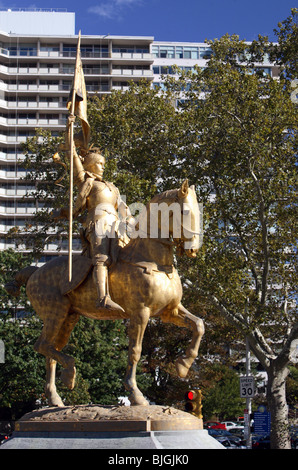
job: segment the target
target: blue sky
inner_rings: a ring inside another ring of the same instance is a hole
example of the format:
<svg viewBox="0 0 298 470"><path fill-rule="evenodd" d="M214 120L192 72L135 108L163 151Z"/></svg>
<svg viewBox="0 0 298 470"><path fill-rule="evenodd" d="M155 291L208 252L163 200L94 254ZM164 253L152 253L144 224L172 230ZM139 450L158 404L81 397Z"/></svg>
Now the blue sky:
<svg viewBox="0 0 298 470"><path fill-rule="evenodd" d="M270 40L276 40L273 31L279 21L283 21L290 13L291 8L296 6L293 0L168 0L60 0L59 4L52 0L43 0L32 3L21 0L13 1L9 4L0 0L0 8L65 8L76 13L76 34L80 28L82 35L135 35L154 36L155 40L166 41L180 41L201 42L207 39L218 38L227 33L232 34L238 34L241 38L249 41L257 38L258 34L268 35Z"/></svg>

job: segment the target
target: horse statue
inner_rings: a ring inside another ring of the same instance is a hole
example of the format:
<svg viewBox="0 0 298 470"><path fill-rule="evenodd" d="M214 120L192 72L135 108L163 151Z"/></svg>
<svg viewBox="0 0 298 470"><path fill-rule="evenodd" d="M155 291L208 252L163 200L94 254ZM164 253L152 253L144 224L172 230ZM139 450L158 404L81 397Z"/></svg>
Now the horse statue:
<svg viewBox="0 0 298 470"><path fill-rule="evenodd" d="M10 294L17 296L21 285L26 285L26 293L35 311L43 321L43 328L40 336L34 346L35 350L46 357L46 384L45 391L49 406L64 406L55 386L55 375L57 362L62 365L61 380L71 390L75 384L75 359L62 352L68 341L71 333L81 315L98 320L130 319L128 361L124 382L131 405L149 405L136 384L136 368L141 355L143 336L150 317L160 317L163 322L172 323L180 327L186 327L192 331L191 342L184 355L176 360L176 369L179 377L185 377L190 367L197 356L201 339L204 333L204 325L202 319L192 314L181 304L182 294L182 284L173 263L173 249L175 245L190 257L195 257L199 247L200 234L193 230L191 226L183 227L183 218L186 212L189 221L195 217L198 205L194 187L189 187L187 179L179 189L169 190L155 196L147 206L147 226L155 224L157 229L154 237L138 236L130 239L128 243L120 249L117 261L109 270L109 286L111 298L123 308L124 312L107 314L103 309L99 310L96 306L97 293L92 274L92 264L90 259L81 255L73 256L73 270L84 259L88 266L84 276L75 271L74 277L81 276L81 282L74 288L66 289L67 267L68 260L66 256L57 257L40 267L32 266L26 267L17 274L14 281L5 287ZM174 218L171 213L168 220L169 236L165 238L162 233L162 224L160 212L152 214L152 202L178 205L181 216L181 236L177 237L174 231Z"/></svg>

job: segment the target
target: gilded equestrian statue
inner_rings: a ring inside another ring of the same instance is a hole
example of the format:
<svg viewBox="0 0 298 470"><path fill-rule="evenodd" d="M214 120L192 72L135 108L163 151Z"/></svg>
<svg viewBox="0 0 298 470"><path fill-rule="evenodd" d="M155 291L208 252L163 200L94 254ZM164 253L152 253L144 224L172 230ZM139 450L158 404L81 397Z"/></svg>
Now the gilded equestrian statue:
<svg viewBox="0 0 298 470"><path fill-rule="evenodd" d="M21 285L26 285L26 293L35 311L43 322L42 333L33 348L46 357L46 395L50 406L63 406L63 402L57 392L55 384L55 371L57 361L62 367L61 380L71 390L75 384L75 360L63 352L72 331L81 315L97 320L129 319L129 339L128 362L124 383L129 395L130 405L148 405L147 401L137 386L136 377L136 368L141 355L143 335L150 318L160 317L162 321L190 329L192 333L192 339L184 355L176 360L176 369L179 377L185 377L190 367L197 356L201 339L204 333L204 325L202 319L191 313L181 304L182 294L182 285L174 263L174 246L190 257L195 257L200 245L200 234L193 223L198 216L198 205L194 188L188 186L187 179L178 189L170 190L157 195L147 204L145 214L135 227L135 235L131 237L127 244L119 248L117 257L109 268L108 277L109 294L114 304L121 307L116 309L105 308L98 305L98 288L96 278L93 274L94 266L92 259L82 255L73 256L74 281L70 286L67 277L67 257L59 256L40 267L30 266L17 273L14 281L6 286L11 294L17 296ZM168 223L168 233L165 237L161 211L152 210L156 205L170 208L174 204L179 210L180 217L179 228L175 222L173 212L169 212ZM154 237L151 230L151 226L155 226Z"/></svg>

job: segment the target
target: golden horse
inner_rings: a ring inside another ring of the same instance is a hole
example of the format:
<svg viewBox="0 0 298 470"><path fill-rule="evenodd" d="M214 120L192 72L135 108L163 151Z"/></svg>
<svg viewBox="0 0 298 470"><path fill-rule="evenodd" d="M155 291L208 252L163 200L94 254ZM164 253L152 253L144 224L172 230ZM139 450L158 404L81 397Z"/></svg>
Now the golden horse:
<svg viewBox="0 0 298 470"><path fill-rule="evenodd" d="M190 221L195 217L198 204L193 187L189 187L187 179L179 189L167 191L154 197L147 206L147 228L153 224L158 227L154 237L138 236L130 239L129 243L120 249L117 262L109 269L109 288L112 299L122 307L125 313L111 314L107 315L106 311L96 308L97 293L91 270L77 288L64 293L61 284L67 275L67 256L56 257L39 268L30 266L17 273L14 281L7 286L8 292L17 296L21 285L26 283L26 293L35 311L43 321L43 328L39 338L34 346L35 350L46 357L46 383L45 392L50 406L65 406L57 392L55 382L56 362L62 365L61 380L71 390L75 384L75 359L61 352L68 342L71 333L81 315L97 320L129 318L129 340L128 363L124 383L132 405L149 405L136 384L136 368L141 355L143 336L150 317L160 317L162 321L192 330L191 342L184 355L176 360L176 369L179 377L185 377L198 353L201 339L204 333L204 325L202 319L192 314L181 304L182 294L181 282L173 263L173 246L185 244L182 250L190 257L195 257L199 247L200 235L190 228L183 230L183 215L186 209ZM161 237L162 227L160 212L152 216L152 202L178 205L181 216L181 238L175 237L173 215L168 217L169 237Z"/></svg>

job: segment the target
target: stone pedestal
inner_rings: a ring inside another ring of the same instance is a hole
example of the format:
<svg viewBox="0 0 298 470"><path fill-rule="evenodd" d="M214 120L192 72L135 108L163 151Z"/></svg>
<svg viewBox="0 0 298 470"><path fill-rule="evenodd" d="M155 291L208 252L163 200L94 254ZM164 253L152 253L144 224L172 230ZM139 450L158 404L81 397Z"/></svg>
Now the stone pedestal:
<svg viewBox="0 0 298 470"><path fill-rule="evenodd" d="M204 430L202 420L188 413L166 406L136 406L130 407L120 406L79 405L60 408L46 408L26 414L16 423L15 430L12 438L3 445L1 449L19 448L70 449L78 448L85 449L95 448L100 449L211 449L224 448Z"/></svg>

